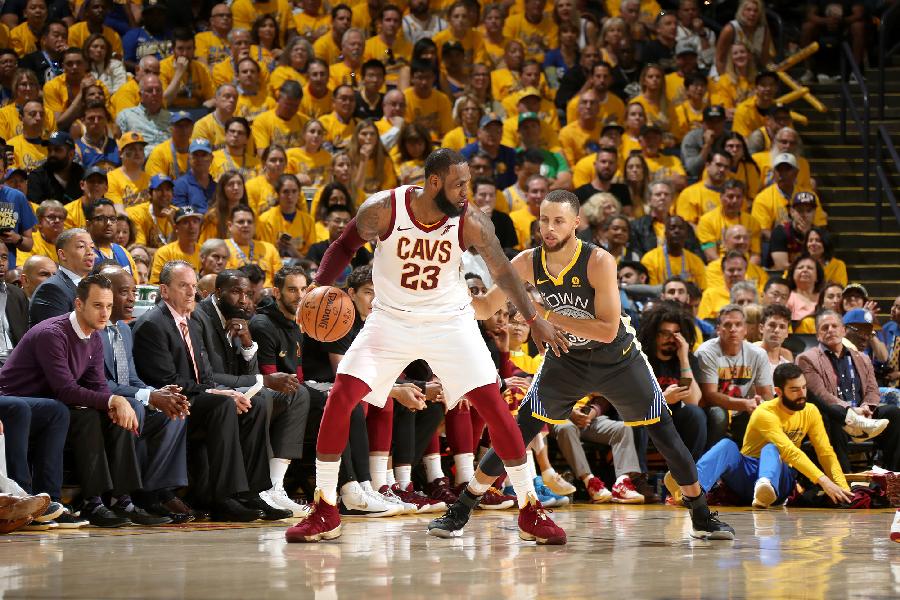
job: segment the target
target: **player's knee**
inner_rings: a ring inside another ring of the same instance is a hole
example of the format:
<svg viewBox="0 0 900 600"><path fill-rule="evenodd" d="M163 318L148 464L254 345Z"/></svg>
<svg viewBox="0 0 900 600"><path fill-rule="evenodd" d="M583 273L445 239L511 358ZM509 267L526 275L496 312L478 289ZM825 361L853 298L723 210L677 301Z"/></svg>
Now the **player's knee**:
<svg viewBox="0 0 900 600"><path fill-rule="evenodd" d="M327 404L336 407L346 408L348 411L356 407L370 390L369 386L364 382L350 375L344 374L338 374L335 379L335 383L328 395Z"/></svg>

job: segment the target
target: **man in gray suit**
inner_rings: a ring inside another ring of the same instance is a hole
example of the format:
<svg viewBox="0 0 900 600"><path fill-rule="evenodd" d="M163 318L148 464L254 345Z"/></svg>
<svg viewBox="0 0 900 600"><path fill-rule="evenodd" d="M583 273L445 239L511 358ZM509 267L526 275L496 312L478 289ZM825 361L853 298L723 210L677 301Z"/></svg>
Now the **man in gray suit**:
<svg viewBox="0 0 900 600"><path fill-rule="evenodd" d="M310 402L309 392L301 385L295 374L282 373L260 374L257 361L257 344L252 340L248 323L252 309L252 287L247 276L239 270L227 270L218 274L214 293L200 302L191 318L200 325L204 344L208 354L214 380L217 384L242 391L258 385L264 386L255 396L269 405L270 418L269 435L270 456L268 474L260 473L249 474L251 491L258 491L261 498L273 507L292 511L294 517L308 516L308 508L292 501L284 491L283 480L291 459L300 459ZM245 457L245 465L259 464Z"/></svg>
<svg viewBox="0 0 900 600"><path fill-rule="evenodd" d="M133 335L128 323L132 318L136 295L136 285L133 276L118 265L107 265L99 272L111 281L113 294L113 309L105 332L101 332L104 357L104 369L108 386L112 393L126 397L134 404L140 404L144 415L136 448L144 487L132 493L134 502L151 513L168 518L177 523L189 522L199 516L173 494L171 490L188 485L186 450L186 418L189 414L189 403L177 385L168 385L156 390L144 383L137 374L133 358Z"/></svg>
<svg viewBox="0 0 900 600"><path fill-rule="evenodd" d="M63 231L57 238L56 245L59 267L56 273L43 282L32 295L29 314L32 327L46 319L73 311L76 294L76 287L80 280L89 274L93 267L95 258L93 240L85 229L73 228Z"/></svg>

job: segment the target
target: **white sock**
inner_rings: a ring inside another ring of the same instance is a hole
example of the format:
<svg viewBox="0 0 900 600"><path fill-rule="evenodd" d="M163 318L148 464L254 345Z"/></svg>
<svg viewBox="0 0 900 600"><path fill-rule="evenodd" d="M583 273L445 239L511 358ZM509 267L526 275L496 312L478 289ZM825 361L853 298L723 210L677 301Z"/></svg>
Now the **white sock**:
<svg viewBox="0 0 900 600"><path fill-rule="evenodd" d="M441 465L441 458L439 454L432 454L423 456L423 462L425 466L427 479L429 483L439 478L445 477Z"/></svg>
<svg viewBox="0 0 900 600"><path fill-rule="evenodd" d="M541 472L541 475L545 482L549 479L553 478L557 474L554 468L553 467L549 467L549 468Z"/></svg>
<svg viewBox="0 0 900 600"><path fill-rule="evenodd" d="M394 469L387 469L386 474L386 485L387 485L392 487L396 482L395 476L393 470Z"/></svg>
<svg viewBox="0 0 900 600"><path fill-rule="evenodd" d="M474 475L474 453L462 453L453 456L456 471L455 482L458 485L464 483L468 483Z"/></svg>
<svg viewBox="0 0 900 600"><path fill-rule="evenodd" d="M581 480L585 485L586 488L589 481L593 476L593 473L589 473L580 478Z"/></svg>
<svg viewBox="0 0 900 600"><path fill-rule="evenodd" d="M283 483L286 472L291 463L291 459L274 458L270 458L269 463L270 477L273 489L283 489Z"/></svg>
<svg viewBox="0 0 900 600"><path fill-rule="evenodd" d="M405 490L411 482L411 465L394 466L394 472L397 484L403 489Z"/></svg>
<svg viewBox="0 0 900 600"><path fill-rule="evenodd" d="M477 480L478 479L473 477L468 484L468 488L471 493L476 496L481 496L491 487L492 483L482 483Z"/></svg>
<svg viewBox="0 0 900 600"><path fill-rule="evenodd" d="M534 459L533 454L530 450L526 450L526 461L527 473L531 481L532 480L537 477L536 467Z"/></svg>
<svg viewBox="0 0 900 600"><path fill-rule="evenodd" d="M326 461L322 461L317 458L315 461L316 473L316 487L321 493L322 498L330 504L335 505L337 501L337 496L336 489L339 475L340 459L332 462Z"/></svg>
<svg viewBox="0 0 900 600"><path fill-rule="evenodd" d="M524 507L527 503L527 497L529 493L534 494L534 478L530 473L527 463L519 466L506 466L505 468L511 483L515 491L519 508Z"/></svg>
<svg viewBox="0 0 900 600"><path fill-rule="evenodd" d="M390 458L386 455L370 455L369 458L370 472L372 480L372 485L375 490L380 490L382 486L386 485L388 459Z"/></svg>

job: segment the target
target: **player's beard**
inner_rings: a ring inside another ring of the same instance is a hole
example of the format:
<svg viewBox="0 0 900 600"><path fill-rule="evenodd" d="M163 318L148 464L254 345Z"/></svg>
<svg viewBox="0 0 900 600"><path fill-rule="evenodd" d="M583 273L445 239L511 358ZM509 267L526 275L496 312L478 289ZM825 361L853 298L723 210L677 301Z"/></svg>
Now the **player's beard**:
<svg viewBox="0 0 900 600"><path fill-rule="evenodd" d="M434 196L435 203L439 210L447 216L451 218L460 216L463 210L448 200L444 188L442 187L440 191Z"/></svg>
<svg viewBox="0 0 900 600"><path fill-rule="evenodd" d="M219 307L226 320L234 318L237 318L245 320L249 319L251 316L249 312L245 311L239 307L231 304L223 300L219 300Z"/></svg>
<svg viewBox="0 0 900 600"><path fill-rule="evenodd" d="M802 396L792 400L782 397L781 400L784 406L788 409L794 411L799 411L803 409L806 403L806 397Z"/></svg>
<svg viewBox="0 0 900 600"><path fill-rule="evenodd" d="M548 245L545 240L542 243L542 247L546 253L552 253L557 252L564 248L568 244L572 237L571 233L562 239L556 244L553 246Z"/></svg>

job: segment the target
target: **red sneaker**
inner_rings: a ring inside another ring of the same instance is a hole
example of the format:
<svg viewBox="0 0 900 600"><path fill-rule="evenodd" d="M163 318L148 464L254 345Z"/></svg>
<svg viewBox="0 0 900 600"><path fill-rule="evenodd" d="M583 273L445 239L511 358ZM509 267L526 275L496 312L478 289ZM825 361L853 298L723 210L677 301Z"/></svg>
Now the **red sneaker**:
<svg viewBox="0 0 900 600"><path fill-rule="evenodd" d="M285 535L287 542L315 542L334 539L340 536L342 525L337 507L329 503L323 498L320 490L316 489L311 513L303 520L289 528Z"/></svg>
<svg viewBox="0 0 900 600"><path fill-rule="evenodd" d="M441 477L427 484L426 489L426 493L431 498L443 502L449 507L458 500L458 495L451 489L448 477Z"/></svg>
<svg viewBox="0 0 900 600"><path fill-rule="evenodd" d="M391 491L405 503L416 505L416 513L444 512L448 506L442 501L436 500L428 497L416 491L415 490L411 481L404 490L398 482L391 486Z"/></svg>
<svg viewBox="0 0 900 600"><path fill-rule="evenodd" d="M495 488L491 486L483 495L477 507L486 510L501 510L511 508L516 505L516 497L503 494Z"/></svg>
<svg viewBox="0 0 900 600"><path fill-rule="evenodd" d="M646 498L637 491L630 477L626 476L621 476L612 487L612 502L616 503L635 504L643 504Z"/></svg>
<svg viewBox="0 0 900 600"><path fill-rule="evenodd" d="M533 493L529 493L527 505L520 509L518 518L519 538L528 541L536 541L538 545L561 545L566 544L567 539L565 531L555 524Z"/></svg>
<svg viewBox="0 0 900 600"><path fill-rule="evenodd" d="M602 481L595 476L591 476L588 480L586 488L592 503L600 504L609 502L612 498L612 493L607 489Z"/></svg>

